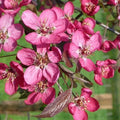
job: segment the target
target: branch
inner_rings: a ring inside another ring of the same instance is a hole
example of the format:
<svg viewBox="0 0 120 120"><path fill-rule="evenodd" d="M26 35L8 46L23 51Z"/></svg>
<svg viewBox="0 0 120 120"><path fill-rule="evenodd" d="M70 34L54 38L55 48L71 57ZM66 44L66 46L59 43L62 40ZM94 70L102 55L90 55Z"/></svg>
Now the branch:
<svg viewBox="0 0 120 120"><path fill-rule="evenodd" d="M0 56L0 58L8 57L15 56L17 55L15 54L10 55Z"/></svg>

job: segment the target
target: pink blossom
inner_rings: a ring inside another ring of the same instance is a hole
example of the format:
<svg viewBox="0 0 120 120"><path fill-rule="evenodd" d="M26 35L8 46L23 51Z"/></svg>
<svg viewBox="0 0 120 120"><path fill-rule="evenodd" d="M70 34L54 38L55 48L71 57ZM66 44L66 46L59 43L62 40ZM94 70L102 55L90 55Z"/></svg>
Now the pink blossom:
<svg viewBox="0 0 120 120"><path fill-rule="evenodd" d="M119 1L120 0L108 0L107 4L112 5L117 5Z"/></svg>
<svg viewBox="0 0 120 120"><path fill-rule="evenodd" d="M56 14L53 10L49 9L44 10L42 13L41 13L39 17L36 14L29 10L24 11L22 15L22 19L24 23L27 27L29 27L34 30L35 30L35 32L29 33L29 34L25 36L25 39L30 43L36 45L38 45L42 43L57 43L61 42L60 38L61 37L57 35L60 33L63 33L66 29L67 25L67 21L65 19L61 19L57 20L57 18Z"/></svg>
<svg viewBox="0 0 120 120"><path fill-rule="evenodd" d="M97 32L94 34L88 39L88 37L82 32L84 31L78 31L78 30L73 34L72 38L72 42L69 45L68 51L69 51L70 56L75 57L73 58L78 59L81 65L85 70L89 71L93 71L95 69L95 65L91 60L87 58L89 56L95 51L99 49L101 45L101 42L102 40L99 32Z"/></svg>
<svg viewBox="0 0 120 120"><path fill-rule="evenodd" d="M82 95L78 96L75 97L73 102L69 103L68 108L69 111L72 115L74 119L75 120L88 120L88 116L86 110L90 111L91 112L97 111L99 108L99 104L97 100L95 98L91 97L92 91L88 88L82 88L81 93L81 94Z"/></svg>
<svg viewBox="0 0 120 120"><path fill-rule="evenodd" d="M113 42L116 46L116 48L117 46L120 51L120 35L118 35Z"/></svg>
<svg viewBox="0 0 120 120"><path fill-rule="evenodd" d="M13 61L10 62L10 67L9 67L5 64L4 63L0 63L0 79L6 79L5 87L5 91L8 95L12 95L17 92L18 86L19 84L21 87L24 82L23 74L23 70L21 66L17 63ZM22 85L21 83L22 81Z"/></svg>
<svg viewBox="0 0 120 120"><path fill-rule="evenodd" d="M100 7L99 5L98 7L98 0L81 0L81 7L82 11L91 16L95 14L99 11Z"/></svg>
<svg viewBox="0 0 120 120"><path fill-rule="evenodd" d="M13 17L7 14L3 15L0 19L0 52L1 50L2 49L7 52L13 51L16 47L17 45L17 40L20 39L20 38L23 34L24 29L23 28L20 24L14 24L13 21L14 21Z"/></svg>
<svg viewBox="0 0 120 120"><path fill-rule="evenodd" d="M86 33L92 35L90 34L94 34L94 30L93 30L96 24L95 20L93 18L87 17L89 18L85 18L82 23L82 28Z"/></svg>
<svg viewBox="0 0 120 120"><path fill-rule="evenodd" d="M112 78L114 75L114 71L113 67L117 62L116 61L111 59L108 59L104 61L99 61L99 59L96 63L96 67L97 66L94 72L95 76L94 77L95 82L100 85L103 85L102 78L102 77L108 79L108 78Z"/></svg>
<svg viewBox="0 0 120 120"><path fill-rule="evenodd" d="M24 6L30 3L32 1L30 0L21 0L23 1L19 0L21 1L17 0L2 0L1 3L1 5L0 10L5 13L13 15L17 15L15 14L18 13L22 6Z"/></svg>
<svg viewBox="0 0 120 120"><path fill-rule="evenodd" d="M51 84L48 82L43 78L41 78L43 79L39 82L33 85L29 85L28 88L28 90L30 93L28 97L25 101L26 104L30 104L30 105L35 103L39 101L41 99L44 104L48 104L52 102L54 100L55 96L55 90L56 89L52 88L52 84Z"/></svg>
<svg viewBox="0 0 120 120"><path fill-rule="evenodd" d="M100 50L104 51L102 52L107 52L115 48L116 48L116 46L113 41L108 40L102 43L104 44L101 45L101 49Z"/></svg>
<svg viewBox="0 0 120 120"><path fill-rule="evenodd" d="M36 46L40 48L37 48L37 52L34 51L28 48L20 49L22 50L18 51L17 56L18 58L22 63L23 64L27 66L29 66L25 71L24 76L26 83L32 85L32 84L36 84L37 82L41 81L43 75L48 81L48 82L53 83L55 83L59 77L60 72L58 67L55 63L59 62L60 61L62 56L61 55L61 51L56 47L52 47L51 51L47 49L45 51L45 48L41 48L40 46Z"/></svg>

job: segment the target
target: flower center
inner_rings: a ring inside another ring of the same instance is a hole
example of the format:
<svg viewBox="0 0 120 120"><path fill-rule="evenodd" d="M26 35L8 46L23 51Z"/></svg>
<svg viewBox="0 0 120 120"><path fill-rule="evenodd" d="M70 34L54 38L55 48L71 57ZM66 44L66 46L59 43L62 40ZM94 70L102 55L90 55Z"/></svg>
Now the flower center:
<svg viewBox="0 0 120 120"><path fill-rule="evenodd" d="M15 78L16 80L16 75L12 72L8 72L7 75L6 79L7 81L11 80L11 82L14 82Z"/></svg>
<svg viewBox="0 0 120 120"><path fill-rule="evenodd" d="M38 53L36 53L36 58L34 62L34 65L39 66L42 70L49 62L48 56L46 55L43 56Z"/></svg>
<svg viewBox="0 0 120 120"><path fill-rule="evenodd" d="M7 32L4 33L1 29L0 32L0 44L3 44L4 43L6 38L7 38Z"/></svg>
<svg viewBox="0 0 120 120"><path fill-rule="evenodd" d="M36 32L42 36L45 36L51 34L55 29L55 27L49 27L44 24L46 23L42 23L41 26Z"/></svg>
<svg viewBox="0 0 120 120"><path fill-rule="evenodd" d="M80 97L75 98L75 102L76 106L79 106L82 110L86 110L87 108L87 104L89 101L88 99L87 102L83 96L82 96Z"/></svg>
<svg viewBox="0 0 120 120"><path fill-rule="evenodd" d="M107 75L109 71L109 67L107 66L102 66L101 71L102 69L102 75L105 76Z"/></svg>
<svg viewBox="0 0 120 120"><path fill-rule="evenodd" d="M96 5L91 2L86 5L86 9L89 13L93 12L96 7Z"/></svg>
<svg viewBox="0 0 120 120"><path fill-rule="evenodd" d="M91 52L88 47L83 47L85 48L79 48L79 50L77 51L79 55L79 57L85 57L91 54Z"/></svg>
<svg viewBox="0 0 120 120"><path fill-rule="evenodd" d="M45 81L41 81L35 85L35 90L36 92L40 92L43 93L48 86L48 83Z"/></svg>

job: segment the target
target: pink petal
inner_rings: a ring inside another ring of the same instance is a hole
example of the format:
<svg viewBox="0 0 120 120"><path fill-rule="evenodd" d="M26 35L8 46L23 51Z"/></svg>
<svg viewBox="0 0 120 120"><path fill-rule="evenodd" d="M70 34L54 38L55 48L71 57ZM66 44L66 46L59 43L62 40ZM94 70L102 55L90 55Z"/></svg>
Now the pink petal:
<svg viewBox="0 0 120 120"><path fill-rule="evenodd" d="M34 104L40 100L41 98L41 93L34 92L32 93L28 96L27 100L23 101L27 104L30 105Z"/></svg>
<svg viewBox="0 0 120 120"><path fill-rule="evenodd" d="M63 19L64 17L64 12L61 8L57 7L53 7L52 10L56 13L57 17L57 19Z"/></svg>
<svg viewBox="0 0 120 120"><path fill-rule="evenodd" d="M69 111L73 116L77 108L75 104L76 103L71 103L73 102L69 103L68 108Z"/></svg>
<svg viewBox="0 0 120 120"><path fill-rule="evenodd" d="M82 31L78 31L77 29L77 31L73 33L72 40L72 41L75 45L80 47L85 46L85 43L86 39L85 35Z"/></svg>
<svg viewBox="0 0 120 120"><path fill-rule="evenodd" d="M18 82L16 80L18 79L14 80L16 79L13 80L13 78L9 78L9 80L8 78L5 84L5 91L8 95L12 95L16 93L17 91L18 86Z"/></svg>
<svg viewBox="0 0 120 120"><path fill-rule="evenodd" d="M60 43L61 41L61 39L59 35L52 33L54 34L45 35L47 36L42 36L41 41L43 43L49 44L54 43Z"/></svg>
<svg viewBox="0 0 120 120"><path fill-rule="evenodd" d="M1 11L6 14L8 14L12 16L14 16L19 12L21 8L19 7L15 9L4 9L0 7L0 11Z"/></svg>
<svg viewBox="0 0 120 120"><path fill-rule="evenodd" d="M43 75L48 81L49 82L54 84L54 82L55 84L58 79L60 74L60 73L59 69L57 65L53 63L50 63L46 66L45 67L43 70Z"/></svg>
<svg viewBox="0 0 120 120"><path fill-rule="evenodd" d="M69 1L69 2L66 3L64 7L64 13L68 16L72 16L74 12L74 7L73 3Z"/></svg>
<svg viewBox="0 0 120 120"><path fill-rule="evenodd" d="M96 32L95 34L91 36L89 40L86 42L88 43L86 43L92 53L93 52L96 50L99 50L101 46L102 40L102 38L99 32Z"/></svg>
<svg viewBox="0 0 120 120"><path fill-rule="evenodd" d="M47 52L49 60L53 63L57 63L61 60L62 56L62 54L59 48L55 47L54 48L53 46L51 51L48 51L48 54Z"/></svg>
<svg viewBox="0 0 120 120"><path fill-rule="evenodd" d="M41 97L43 103L45 104L49 104L49 103L53 102L53 101L55 97L55 89L51 87L47 89L46 89L42 95L42 99Z"/></svg>
<svg viewBox="0 0 120 120"><path fill-rule="evenodd" d="M11 69L12 68L14 72L20 75L23 75L23 70L22 66L18 63L14 61L11 61L10 64Z"/></svg>
<svg viewBox="0 0 120 120"><path fill-rule="evenodd" d="M42 26L42 24L45 24L46 27L50 27L48 26L57 20L57 18L56 14L53 10L47 9L43 11L40 15L39 20Z"/></svg>
<svg viewBox="0 0 120 120"><path fill-rule="evenodd" d="M92 60L85 58L80 58L79 61L82 67L86 70L90 72L90 71L94 71L96 67L95 66L95 65L92 61Z"/></svg>
<svg viewBox="0 0 120 120"><path fill-rule="evenodd" d="M23 25L18 24L15 24L11 25L8 29L8 33L9 37L11 37L15 39L16 40L20 39L23 34L24 30L22 26Z"/></svg>
<svg viewBox="0 0 120 120"><path fill-rule="evenodd" d="M97 66L101 66L108 65L116 64L117 62L116 61L111 59L108 59L104 61L99 61L99 60L96 62Z"/></svg>
<svg viewBox="0 0 120 120"><path fill-rule="evenodd" d="M55 29L53 32L53 33L58 34L66 31L68 23L67 20L63 19L58 19L60 20L56 20L53 24L52 26L56 28Z"/></svg>
<svg viewBox="0 0 120 120"><path fill-rule="evenodd" d="M38 53L43 56L46 54L50 47L50 44L46 44L42 43L42 44L36 46L37 50Z"/></svg>
<svg viewBox="0 0 120 120"><path fill-rule="evenodd" d="M102 77L106 78L106 79L114 77L114 69L110 66L106 67L105 66L105 70L103 67L104 71L102 74Z"/></svg>
<svg viewBox="0 0 120 120"><path fill-rule="evenodd" d="M23 0L21 1L19 6L21 7L22 6L28 5L32 0Z"/></svg>
<svg viewBox="0 0 120 120"><path fill-rule="evenodd" d="M91 112L94 112L98 110L100 106L99 105L98 101L95 99L91 97L86 99L87 103L87 110Z"/></svg>
<svg viewBox="0 0 120 120"><path fill-rule="evenodd" d="M103 85L102 79L102 75L100 74L95 74L94 79L97 84L102 85Z"/></svg>
<svg viewBox="0 0 120 120"><path fill-rule="evenodd" d="M27 10L23 12L21 17L23 22L24 22L24 24L34 30L35 30L39 29L40 25L38 18L38 16L33 12L29 10Z"/></svg>
<svg viewBox="0 0 120 120"><path fill-rule="evenodd" d="M77 108L74 114L73 115L74 120L88 120L88 116L86 112L85 111L78 108Z"/></svg>
<svg viewBox="0 0 120 120"><path fill-rule="evenodd" d="M28 34L25 36L26 41L34 45L38 45L41 44L41 40L39 39L41 39L41 35L35 32L32 32Z"/></svg>
<svg viewBox="0 0 120 120"><path fill-rule="evenodd" d="M92 90L88 88L82 88L81 91L81 96L85 96L83 97L88 98L92 95Z"/></svg>
<svg viewBox="0 0 120 120"><path fill-rule="evenodd" d="M33 65L29 67L25 70L24 77L26 83L31 85L35 84L41 80L42 76L42 70L38 67Z"/></svg>
<svg viewBox="0 0 120 120"><path fill-rule="evenodd" d="M27 65L28 66L33 64L36 57L36 55L35 51L32 50L28 48L24 48L20 50L19 50L17 54L18 59L23 63L21 64Z"/></svg>
<svg viewBox="0 0 120 120"><path fill-rule="evenodd" d="M0 80L6 78L6 73L7 75L6 69L8 69L8 66L6 64L2 63L0 63Z"/></svg>
<svg viewBox="0 0 120 120"><path fill-rule="evenodd" d="M7 38L9 39L5 40L3 47L3 50L7 52L8 52L15 51L13 50L17 47L17 43L16 40L15 40L12 38Z"/></svg>
<svg viewBox="0 0 120 120"><path fill-rule="evenodd" d="M7 14L6 14L2 16L1 15L0 22L0 29L4 30L5 33L9 27L13 24L14 19L11 15Z"/></svg>
<svg viewBox="0 0 120 120"><path fill-rule="evenodd" d="M70 43L68 46L68 49L69 55L75 58L78 58L79 56L79 50L78 45L77 47L74 43Z"/></svg>

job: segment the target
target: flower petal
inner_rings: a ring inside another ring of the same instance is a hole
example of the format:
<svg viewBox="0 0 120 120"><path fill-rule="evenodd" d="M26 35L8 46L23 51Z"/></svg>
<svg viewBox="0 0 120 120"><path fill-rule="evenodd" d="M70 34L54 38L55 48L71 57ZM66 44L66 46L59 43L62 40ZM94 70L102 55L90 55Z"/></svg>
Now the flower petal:
<svg viewBox="0 0 120 120"><path fill-rule="evenodd" d="M23 34L24 30L22 26L23 25L18 24L15 24L11 25L8 29L8 33L9 37L11 37L15 39L16 40L20 39Z"/></svg>
<svg viewBox="0 0 120 120"><path fill-rule="evenodd" d="M48 9L44 10L40 15L39 20L42 26L42 24L45 24L46 27L49 27L52 23L56 21L57 19L56 13L52 10Z"/></svg>
<svg viewBox="0 0 120 120"><path fill-rule="evenodd" d="M100 106L99 105L98 101L94 98L90 97L91 98L87 98L86 101L88 101L87 104L87 110L91 112L94 112L98 110Z"/></svg>
<svg viewBox="0 0 120 120"><path fill-rule="evenodd" d="M30 33L25 36L26 41L34 45L39 45L41 42L40 38L41 40L41 35L35 32L32 32Z"/></svg>
<svg viewBox="0 0 120 120"><path fill-rule="evenodd" d="M78 108L77 108L74 114L73 115L74 120L88 120L88 116L86 112L85 111Z"/></svg>
<svg viewBox="0 0 120 120"><path fill-rule="evenodd" d="M5 40L3 47L3 50L7 52L8 52L15 51L13 50L17 47L17 43L16 40L15 40L12 38L7 38L9 39Z"/></svg>
<svg viewBox="0 0 120 120"><path fill-rule="evenodd" d="M32 65L35 59L36 55L35 51L32 50L28 48L24 48L20 50L19 50L17 54L18 59L23 63L21 64L28 65L26 66Z"/></svg>
<svg viewBox="0 0 120 120"><path fill-rule="evenodd" d="M85 46L85 43L86 39L85 34L81 31L77 30L77 31L73 33L72 40L73 43L77 46L81 47L82 49L82 46Z"/></svg>
<svg viewBox="0 0 120 120"><path fill-rule="evenodd" d="M48 56L49 60L53 63L57 63L61 60L62 56L62 54L59 48L55 47L54 48L53 46L51 51L48 51Z"/></svg>
<svg viewBox="0 0 120 120"><path fill-rule="evenodd" d="M6 14L2 16L1 15L0 22L0 29L4 30L5 33L9 27L13 24L14 19L11 15L7 14Z"/></svg>
<svg viewBox="0 0 120 120"><path fill-rule="evenodd" d="M57 79L58 80L60 73L59 69L57 65L53 63L50 63L46 66L45 67L43 70L43 75L48 81L49 82L53 84L56 83Z"/></svg>
<svg viewBox="0 0 120 120"><path fill-rule="evenodd" d="M8 79L7 80L5 84L5 91L8 95L12 95L16 93L17 91L18 86L18 82L17 79L13 79L12 77Z"/></svg>
<svg viewBox="0 0 120 120"><path fill-rule="evenodd" d="M94 71L96 67L94 63L92 62L93 61L87 58L80 58L79 61L82 67L86 70L90 72L90 71Z"/></svg>
<svg viewBox="0 0 120 120"><path fill-rule="evenodd" d="M72 16L74 12L74 7L73 3L69 1L69 2L66 3L64 7L64 13L68 16Z"/></svg>
<svg viewBox="0 0 120 120"><path fill-rule="evenodd" d="M31 105L37 102L41 99L41 93L33 92L33 94L32 92L24 102L29 105Z"/></svg>
<svg viewBox="0 0 120 120"><path fill-rule="evenodd" d="M87 42L86 44L89 48L91 52L94 52L95 50L99 50L101 46L102 42L102 38L99 32L95 32L97 33L93 34Z"/></svg>
<svg viewBox="0 0 120 120"><path fill-rule="evenodd" d="M31 85L35 84L41 80L42 76L42 70L40 68L33 65L29 67L25 70L24 76L24 80L25 78L26 83Z"/></svg>
<svg viewBox="0 0 120 120"><path fill-rule="evenodd" d="M37 30L40 26L40 24L38 20L38 16L33 12L29 10L27 10L23 12L21 17L23 22L24 22L24 24L34 30Z"/></svg>
<svg viewBox="0 0 120 120"><path fill-rule="evenodd" d="M55 89L51 87L47 89L46 89L42 95L42 99L41 97L43 103L45 104L49 104L50 103L54 100L55 96Z"/></svg>

